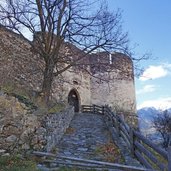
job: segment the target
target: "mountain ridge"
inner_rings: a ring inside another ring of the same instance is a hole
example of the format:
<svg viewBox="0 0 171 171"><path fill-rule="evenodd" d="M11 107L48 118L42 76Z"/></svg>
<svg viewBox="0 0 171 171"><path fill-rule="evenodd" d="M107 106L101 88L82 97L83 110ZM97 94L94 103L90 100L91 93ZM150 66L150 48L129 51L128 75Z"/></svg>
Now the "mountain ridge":
<svg viewBox="0 0 171 171"><path fill-rule="evenodd" d="M143 108L142 108L138 110L137 109L138 119L138 123L140 131L144 136L154 141L155 142L159 142L161 141L161 137L157 131L155 129L153 123L155 117L158 117L158 115L162 115L163 112L167 110L165 110L157 109L154 107L145 107ZM171 114L171 108L168 108L167 111Z"/></svg>

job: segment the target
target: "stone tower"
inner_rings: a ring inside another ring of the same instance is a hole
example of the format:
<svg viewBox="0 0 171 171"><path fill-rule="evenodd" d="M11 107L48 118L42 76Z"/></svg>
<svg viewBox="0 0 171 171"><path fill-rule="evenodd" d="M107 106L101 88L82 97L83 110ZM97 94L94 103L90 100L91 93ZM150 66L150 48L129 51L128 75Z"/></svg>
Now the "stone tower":
<svg viewBox="0 0 171 171"><path fill-rule="evenodd" d="M110 54L105 52L100 52L102 53L97 53L92 55L93 61L96 65L92 68L92 72L95 76L91 78L91 102L92 104L103 105L105 104L111 106L113 110L115 110L117 113L122 115L125 119L125 120L131 124L135 125L137 124L136 105L135 89L134 80L134 73L133 64L131 58L121 53L114 53ZM98 67L97 63L101 63ZM104 66L100 65L104 63Z"/></svg>

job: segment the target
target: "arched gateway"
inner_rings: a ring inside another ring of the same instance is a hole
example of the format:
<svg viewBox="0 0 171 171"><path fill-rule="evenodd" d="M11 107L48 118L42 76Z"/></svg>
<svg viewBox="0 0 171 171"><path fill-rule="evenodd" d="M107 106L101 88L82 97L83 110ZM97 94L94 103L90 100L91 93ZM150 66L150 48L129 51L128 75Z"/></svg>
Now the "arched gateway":
<svg viewBox="0 0 171 171"><path fill-rule="evenodd" d="M79 95L77 91L78 90L73 89L69 92L68 99L68 103L73 106L74 106L74 110L75 112L79 112Z"/></svg>

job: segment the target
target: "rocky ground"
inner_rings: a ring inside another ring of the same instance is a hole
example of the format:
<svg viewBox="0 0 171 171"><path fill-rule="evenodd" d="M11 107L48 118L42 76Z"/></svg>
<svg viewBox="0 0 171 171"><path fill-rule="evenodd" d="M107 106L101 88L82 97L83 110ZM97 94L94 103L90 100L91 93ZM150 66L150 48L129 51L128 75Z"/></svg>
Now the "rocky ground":
<svg viewBox="0 0 171 171"><path fill-rule="evenodd" d="M108 129L105 124L103 116L98 114L84 113L78 113L80 114L76 114L71 123L65 134L61 140L57 147L57 154L60 156L75 157L79 158L96 160L117 162L119 163L123 161L118 149L112 142L112 139Z"/></svg>

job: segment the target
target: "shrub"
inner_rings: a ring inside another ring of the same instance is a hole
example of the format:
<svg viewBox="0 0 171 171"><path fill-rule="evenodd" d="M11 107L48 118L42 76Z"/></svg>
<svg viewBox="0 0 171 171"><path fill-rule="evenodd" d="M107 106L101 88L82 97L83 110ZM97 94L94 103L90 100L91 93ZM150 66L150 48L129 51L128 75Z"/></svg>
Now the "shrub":
<svg viewBox="0 0 171 171"><path fill-rule="evenodd" d="M37 164L33 161L25 159L19 156L6 156L2 157L1 155L0 160L0 171L2 170L3 171L38 171L37 166Z"/></svg>

